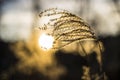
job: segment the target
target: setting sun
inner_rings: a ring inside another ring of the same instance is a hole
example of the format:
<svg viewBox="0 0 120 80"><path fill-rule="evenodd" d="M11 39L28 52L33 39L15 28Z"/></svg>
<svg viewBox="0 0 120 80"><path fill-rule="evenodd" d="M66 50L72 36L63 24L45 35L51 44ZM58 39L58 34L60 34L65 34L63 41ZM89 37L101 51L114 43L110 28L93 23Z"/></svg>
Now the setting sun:
<svg viewBox="0 0 120 80"><path fill-rule="evenodd" d="M51 36L46 34L42 34L41 36L40 34L39 40L39 44L41 48L47 50L51 48L52 48L54 40L55 39Z"/></svg>

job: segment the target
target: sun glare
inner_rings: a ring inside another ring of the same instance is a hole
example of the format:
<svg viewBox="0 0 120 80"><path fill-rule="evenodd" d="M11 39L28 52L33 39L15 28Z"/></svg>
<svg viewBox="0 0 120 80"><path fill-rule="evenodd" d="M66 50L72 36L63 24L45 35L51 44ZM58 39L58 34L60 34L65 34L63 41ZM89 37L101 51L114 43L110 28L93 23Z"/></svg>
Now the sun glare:
<svg viewBox="0 0 120 80"><path fill-rule="evenodd" d="M55 39L51 36L46 34L42 34L41 36L40 34L39 40L39 44L42 49L47 50L51 48L52 48L54 40Z"/></svg>

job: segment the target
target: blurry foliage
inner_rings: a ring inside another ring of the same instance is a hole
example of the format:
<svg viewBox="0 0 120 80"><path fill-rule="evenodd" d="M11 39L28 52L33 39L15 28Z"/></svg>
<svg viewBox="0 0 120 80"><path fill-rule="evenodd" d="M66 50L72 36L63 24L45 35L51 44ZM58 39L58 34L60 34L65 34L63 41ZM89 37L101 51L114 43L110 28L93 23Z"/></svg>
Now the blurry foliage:
<svg viewBox="0 0 120 80"><path fill-rule="evenodd" d="M106 36L108 37L101 37L101 41L105 44L105 49L104 54L99 53L99 49L102 49L99 47L103 47L102 43L100 42L95 43L91 42L81 42L81 43L86 51L90 52L91 53L84 57L79 53L84 53L83 49L80 46L80 52L72 52L68 51L74 49L69 46L72 46L76 44L72 44L63 49L65 50L60 50L56 52L52 50L51 50L47 52L44 51L38 47L37 40L39 36L39 31L37 32L35 31L31 32L33 28L32 28L28 25L30 25L34 23L29 24L29 22L30 21L32 21L30 17L28 20L28 16L31 16L31 14L27 16L23 14L17 14L26 12L34 14L38 13L41 9L44 9L46 4L41 4L45 1L39 0L34 0L36 1L30 0L33 2L31 3L30 1L26 1L24 5L21 6L21 4L19 0L1 0L0 2L0 35L4 36L4 39L0 37L1 38L0 43L0 80L53 80L80 80L81 78L84 80L91 80L90 78L94 79L95 80L106 80L106 77L104 71L105 71L108 77L108 79L113 80L117 80L118 74L119 69L120 71L119 56L120 51L119 49L120 45L119 42L120 36L118 35L120 30L119 25L120 27L119 22L115 22L119 20L120 12L119 8L120 4L120 0L113 0L107 1L111 4L109 5L113 9L112 13L109 16L109 18L104 16L109 15L104 13L104 11L100 12L104 14L105 15L103 16L99 16L101 15L96 13L94 16L89 16L93 13L91 13L90 5L91 1L87 0L81 0L82 2L81 3L77 0L75 5L80 4L80 6L76 6L80 8L80 10L76 9L71 5L70 4L71 11L72 11L80 15L92 25L95 26L94 28L99 32L101 36L111 35L116 37ZM102 65L103 70L101 72L100 69L100 62L98 62L97 57L100 59L103 58ZM7 18L4 16L3 18L4 13L6 15L7 13L12 14L12 19ZM26 37L24 32L29 32L30 29L30 34L29 38L25 38ZM71 16L75 17L73 20L77 19L81 21L81 20L76 17L74 15L66 13L66 16L73 15ZM18 5L17 3L18 7L9 7L14 3L15 5L17 1L19 4ZM1 20L3 19L8 20L4 22L5 23L1 25ZM67 25L80 25L79 23L73 24L71 22ZM63 17L59 19L56 20L58 21L64 21ZM30 8L32 8L33 9L29 9L27 6L30 4L32 4ZM7 21L11 21L14 22L10 24L8 23L7 25ZM49 4L49 0L48 3L48 7L52 5L54 4ZM20 7L20 11L17 12L19 13L14 13L19 9ZM24 16L24 19L19 17L20 16ZM91 50L94 46L94 50L92 52ZM17 32L12 35L13 36L10 35L14 32ZM93 34L90 32L88 32L89 35ZM24 38L26 39L20 40L18 39ZM31 10L34 12L29 12L29 10ZM15 28L17 25L19 25L19 27ZM59 35L59 32L57 29L56 33L58 32ZM15 26L14 23L18 23ZM66 25L63 25L61 29ZM35 18L33 15L31 17ZM65 36L67 40L68 37ZM25 2L23 1L22 5ZM114 5L112 4L110 3L114 3ZM28 22L24 22L24 20ZM111 26L113 27L109 27L109 25ZM118 31L117 33L114 31ZM12 42L9 40L13 40ZM89 31L89 28L85 28L88 29ZM1 32L4 32L4 34L2 33ZM92 48L88 47L91 46ZM94 53L97 52L98 54ZM23 12L22 10L23 7ZM99 10L102 8L98 9ZM33 21L35 20L34 18ZM108 22L107 24L105 23ZM8 31L5 30L7 29Z"/></svg>

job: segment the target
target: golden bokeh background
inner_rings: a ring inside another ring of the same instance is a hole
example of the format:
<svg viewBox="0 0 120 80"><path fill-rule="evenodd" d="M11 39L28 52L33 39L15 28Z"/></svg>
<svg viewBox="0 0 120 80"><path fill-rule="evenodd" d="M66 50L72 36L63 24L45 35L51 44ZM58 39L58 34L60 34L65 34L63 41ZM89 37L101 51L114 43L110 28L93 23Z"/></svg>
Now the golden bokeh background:
<svg viewBox="0 0 120 80"><path fill-rule="evenodd" d="M103 74L105 73L107 76L109 80L118 80L118 71L120 70L119 57L120 49L119 51L120 43L119 45L120 29L120 1L118 0L63 0L59 0L61 1L55 0L0 0L0 80L88 80L92 77L96 80L100 77L100 65L99 63L102 63ZM44 50L38 45L40 35L42 31L38 29L35 28L35 23L37 19L36 15L39 15L40 12L45 10L49 8L58 8L67 10L74 14L78 15L79 16L85 20L92 28L94 28L96 34L98 38L100 45L96 44L98 43L90 42L81 42L81 43L86 50L88 54L88 56L84 56L81 46L79 48L80 51L76 50L76 44L71 44L67 46L62 49L56 49ZM102 55L101 54L97 57L96 53L100 53L99 50L103 50ZM100 62L96 59L102 59L100 58L101 56L103 60L104 61ZM102 49L98 47L101 46ZM93 53L91 54L88 53Z"/></svg>

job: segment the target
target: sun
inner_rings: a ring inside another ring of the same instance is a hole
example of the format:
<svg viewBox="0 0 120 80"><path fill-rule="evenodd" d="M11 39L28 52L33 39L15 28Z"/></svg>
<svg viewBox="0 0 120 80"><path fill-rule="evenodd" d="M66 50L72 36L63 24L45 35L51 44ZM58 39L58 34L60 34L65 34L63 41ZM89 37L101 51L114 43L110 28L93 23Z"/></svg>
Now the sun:
<svg viewBox="0 0 120 80"><path fill-rule="evenodd" d="M44 33L45 34L41 34L39 38L39 45L42 49L47 50L52 48L53 46L54 38L50 35L48 35Z"/></svg>

